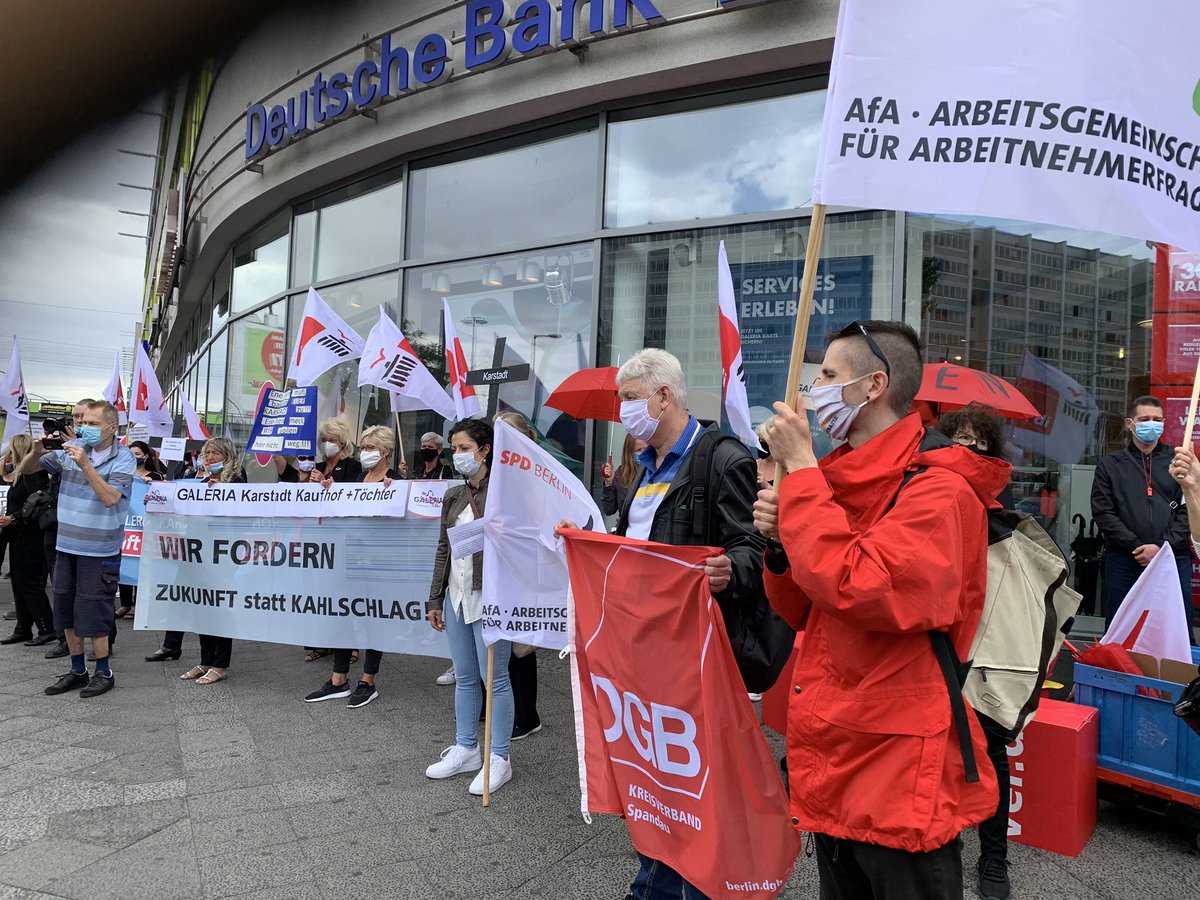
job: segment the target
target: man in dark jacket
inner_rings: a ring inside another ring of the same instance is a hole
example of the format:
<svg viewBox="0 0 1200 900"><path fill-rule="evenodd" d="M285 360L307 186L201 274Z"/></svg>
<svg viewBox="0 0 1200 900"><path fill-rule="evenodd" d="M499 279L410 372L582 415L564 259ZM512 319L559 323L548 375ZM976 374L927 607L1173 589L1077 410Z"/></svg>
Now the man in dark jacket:
<svg viewBox="0 0 1200 900"><path fill-rule="evenodd" d="M1132 402L1124 425L1130 433L1130 443L1126 448L1103 457L1096 468L1091 498L1092 514L1101 531L1106 546L1103 608L1106 624L1111 622L1126 595L1163 543L1169 543L1176 558L1188 623L1192 621L1191 563L1188 524L1180 486L1168 473L1174 451L1160 442L1164 426L1164 412L1160 400L1143 395Z"/></svg>

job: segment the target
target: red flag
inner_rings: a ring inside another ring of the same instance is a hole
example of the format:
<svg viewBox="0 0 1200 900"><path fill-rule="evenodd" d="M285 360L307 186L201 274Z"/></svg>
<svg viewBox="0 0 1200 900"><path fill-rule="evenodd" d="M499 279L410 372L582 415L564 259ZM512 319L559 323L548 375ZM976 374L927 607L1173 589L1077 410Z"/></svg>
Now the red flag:
<svg viewBox="0 0 1200 900"><path fill-rule="evenodd" d="M447 300L443 299L444 315L445 350L447 361L447 373L456 411L456 415L460 420L480 414L481 409L480 403L473 386L467 384L468 363L456 330Z"/></svg>
<svg viewBox="0 0 1200 900"><path fill-rule="evenodd" d="M790 826L783 784L737 670L720 614L703 573L703 560L720 552L706 547L678 547L590 532L566 532L566 549L574 602L572 670L584 811L623 815L636 850L670 866L709 897L775 898L786 884L800 847L800 834Z"/></svg>

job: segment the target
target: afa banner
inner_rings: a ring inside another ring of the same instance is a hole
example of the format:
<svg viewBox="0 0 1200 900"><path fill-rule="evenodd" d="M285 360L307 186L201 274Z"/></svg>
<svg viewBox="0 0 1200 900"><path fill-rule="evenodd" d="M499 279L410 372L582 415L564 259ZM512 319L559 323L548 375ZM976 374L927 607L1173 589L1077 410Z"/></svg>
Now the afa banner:
<svg viewBox="0 0 1200 900"><path fill-rule="evenodd" d="M240 484L208 484L200 482L181 481L153 483L144 498L147 512L187 516L256 517L273 516L314 517L339 517L406 516L410 486L427 485L431 482L392 481L390 487L384 483L335 483L330 489L314 483ZM440 508L440 496L435 489L429 500Z"/></svg>
<svg viewBox="0 0 1200 900"><path fill-rule="evenodd" d="M121 557L119 583L125 585L137 585L138 579L143 533L143 519L145 511L145 498L150 485L136 477L132 483L129 507L127 511Z"/></svg>
<svg viewBox="0 0 1200 900"><path fill-rule="evenodd" d="M1200 253L1200 69L1196 63L1196 0L1157 0L1148 15L1132 15L1128 0L1048 0L1018 3L966 3L956 0L841 0L813 201L832 205L1013 218L1160 241Z"/></svg>
<svg viewBox="0 0 1200 900"><path fill-rule="evenodd" d="M315 454L317 434L317 387L295 387L289 390L268 390L258 408L246 448L247 452L277 454Z"/></svg>
<svg viewBox="0 0 1200 900"><path fill-rule="evenodd" d="M568 573L564 551L553 529L560 520L574 521L585 530L603 526L603 516L584 486L553 455L501 420L496 423L493 452L494 466L491 472L483 531L484 546L482 599L485 643L505 639L561 651L567 644Z"/></svg>
<svg viewBox="0 0 1200 900"><path fill-rule="evenodd" d="M248 517L146 513L134 628L186 631L302 646L378 649L385 652L448 657L447 641L425 621L432 566L438 540L440 523L424 518L354 517L352 501L345 501L347 515L325 519L292 516Z"/></svg>
<svg viewBox="0 0 1200 900"><path fill-rule="evenodd" d="M574 530L564 537L574 602L572 672L583 811L625 816L635 849L672 867L708 897L776 898L787 881L801 845L799 833L789 825L787 801L779 774L745 690L703 570L703 560L717 551L712 548L672 546Z"/></svg>

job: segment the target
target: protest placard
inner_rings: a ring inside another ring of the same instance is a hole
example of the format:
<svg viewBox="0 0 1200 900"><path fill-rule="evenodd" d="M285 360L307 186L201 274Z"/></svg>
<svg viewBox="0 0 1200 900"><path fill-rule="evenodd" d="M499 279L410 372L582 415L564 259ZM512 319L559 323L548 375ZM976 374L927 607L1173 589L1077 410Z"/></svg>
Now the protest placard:
<svg viewBox="0 0 1200 900"><path fill-rule="evenodd" d="M303 454L312 455L316 453L317 424L317 387L296 387L288 390L267 390L258 408L246 448L247 452L265 454Z"/></svg>

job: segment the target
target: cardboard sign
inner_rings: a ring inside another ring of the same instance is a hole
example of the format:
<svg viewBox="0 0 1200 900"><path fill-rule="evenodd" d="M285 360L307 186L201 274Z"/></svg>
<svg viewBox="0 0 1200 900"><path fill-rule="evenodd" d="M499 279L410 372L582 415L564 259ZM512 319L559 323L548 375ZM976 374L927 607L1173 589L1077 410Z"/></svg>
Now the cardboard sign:
<svg viewBox="0 0 1200 900"><path fill-rule="evenodd" d="M315 455L317 432L317 387L295 387L289 390L267 390L259 406L246 448L248 452L266 454L296 454Z"/></svg>
<svg viewBox="0 0 1200 900"><path fill-rule="evenodd" d="M162 439L162 443L159 449L159 455L162 460L176 461L183 460L185 451L186 438L180 437L168 437Z"/></svg>

